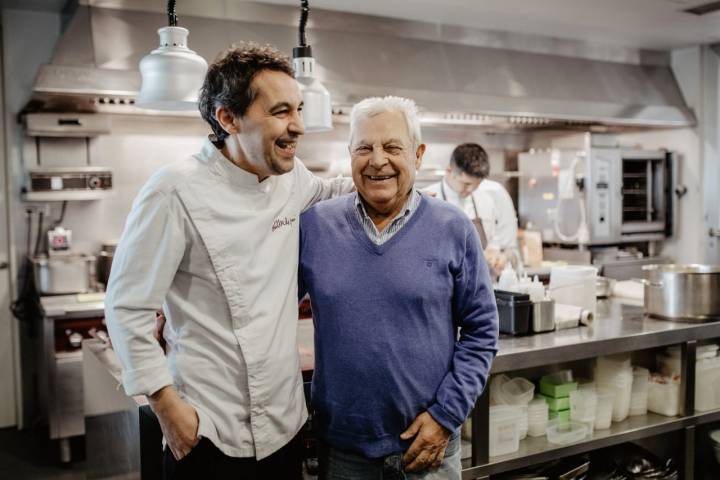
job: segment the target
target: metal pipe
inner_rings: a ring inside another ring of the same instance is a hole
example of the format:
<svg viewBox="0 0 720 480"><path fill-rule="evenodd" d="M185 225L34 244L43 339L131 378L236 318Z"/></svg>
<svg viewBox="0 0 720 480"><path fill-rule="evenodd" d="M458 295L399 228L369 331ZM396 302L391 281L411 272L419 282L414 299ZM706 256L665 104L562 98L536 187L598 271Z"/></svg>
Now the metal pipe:
<svg viewBox="0 0 720 480"><path fill-rule="evenodd" d="M299 46L304 47L307 45L306 34L306 27L307 21L309 14L309 4L308 0L301 0L301 13L299 25Z"/></svg>
<svg viewBox="0 0 720 480"><path fill-rule="evenodd" d="M176 1L174 0L168 0L167 5L168 25L171 26L177 26L177 18L175 4L176 6Z"/></svg>

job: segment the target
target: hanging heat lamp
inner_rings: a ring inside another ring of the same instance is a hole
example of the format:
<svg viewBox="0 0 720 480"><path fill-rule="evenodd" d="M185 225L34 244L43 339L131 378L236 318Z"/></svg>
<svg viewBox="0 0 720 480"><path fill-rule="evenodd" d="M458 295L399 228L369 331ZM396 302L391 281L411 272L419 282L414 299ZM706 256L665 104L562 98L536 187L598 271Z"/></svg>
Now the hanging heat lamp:
<svg viewBox="0 0 720 480"><path fill-rule="evenodd" d="M307 0L301 0L301 14L299 26L299 45L293 49L293 64L296 78L303 96L303 120L306 132L320 132L332 130L332 111L330 94L323 84L314 76L315 63L310 45L307 45L305 29L309 12L309 5Z"/></svg>
<svg viewBox="0 0 720 480"><path fill-rule="evenodd" d="M188 29L177 26L177 17L175 11L175 0L168 0L167 9L169 26L158 29L160 40L159 47L143 58L140 62L139 66L142 79L141 89L135 103L139 107L147 109L172 111L197 110L198 93L203 83L208 66L206 60L187 47Z"/></svg>

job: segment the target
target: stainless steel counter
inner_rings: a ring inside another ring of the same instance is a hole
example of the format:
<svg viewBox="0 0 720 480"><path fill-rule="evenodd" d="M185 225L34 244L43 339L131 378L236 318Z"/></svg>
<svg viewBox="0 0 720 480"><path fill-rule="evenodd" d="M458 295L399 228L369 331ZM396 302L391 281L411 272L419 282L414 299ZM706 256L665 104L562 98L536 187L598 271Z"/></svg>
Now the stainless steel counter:
<svg viewBox="0 0 720 480"><path fill-rule="evenodd" d="M58 440L61 462L71 462L70 437L85 435L84 411L83 352L77 339L77 335L87 338L89 331L102 329L102 320L104 316L104 293L92 294L44 296L40 298L43 311L42 326L42 335L38 342L38 355L40 373L39 388L45 393L42 397L47 413L50 439Z"/></svg>
<svg viewBox="0 0 720 480"><path fill-rule="evenodd" d="M720 322L715 322L700 324L677 322L653 319L644 315L642 307L627 305L616 299L598 300L598 309L595 322L592 327L581 327L521 337L501 336L498 354L492 366L492 373L496 373L576 360L617 353L638 350L708 338L720 337Z"/></svg>
<svg viewBox="0 0 720 480"><path fill-rule="evenodd" d="M98 316L104 316L104 292L99 293L45 296L40 298L41 304L46 318L82 318Z"/></svg>

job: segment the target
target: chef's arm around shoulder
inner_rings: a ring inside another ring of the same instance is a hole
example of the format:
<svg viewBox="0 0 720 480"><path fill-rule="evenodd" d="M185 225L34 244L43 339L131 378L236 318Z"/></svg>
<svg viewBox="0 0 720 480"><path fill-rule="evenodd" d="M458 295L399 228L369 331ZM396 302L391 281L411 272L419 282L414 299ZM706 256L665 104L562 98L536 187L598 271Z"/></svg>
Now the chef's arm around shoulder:
<svg viewBox="0 0 720 480"><path fill-rule="evenodd" d="M160 308L169 289L185 251L185 235L183 225L182 208L174 193L156 190L146 187L139 194L128 217L123 235L116 252L105 301L106 320L113 345L123 369L123 383L127 394L151 396L164 387L173 383L166 361L165 353L154 335L156 311Z"/></svg>
<svg viewBox="0 0 720 480"><path fill-rule="evenodd" d="M434 419L450 431L455 431L466 419L486 385L493 360L497 352L498 326L497 310L487 265L485 261L475 232L467 231L465 237L465 254L461 266L455 274L452 312L454 324L460 327L460 335L455 344L453 359L450 369L441 383L436 394L435 402L427 409Z"/></svg>
<svg viewBox="0 0 720 480"><path fill-rule="evenodd" d="M354 184L351 178L338 176L334 178L322 178L315 175L310 172L298 158L295 163L299 180L298 185L302 198L302 210L309 208L316 203L320 201L325 200L349 193L354 190Z"/></svg>

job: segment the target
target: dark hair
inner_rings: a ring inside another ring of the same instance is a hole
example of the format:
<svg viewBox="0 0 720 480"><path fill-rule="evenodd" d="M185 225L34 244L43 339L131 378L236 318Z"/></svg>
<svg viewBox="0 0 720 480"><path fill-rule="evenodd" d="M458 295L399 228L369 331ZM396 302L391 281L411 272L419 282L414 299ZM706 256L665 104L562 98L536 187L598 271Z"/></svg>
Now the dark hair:
<svg viewBox="0 0 720 480"><path fill-rule="evenodd" d="M481 146L475 143L466 143L458 146L454 149L451 156L450 163L456 170L474 177L484 178L488 177L490 170L490 166L487 153Z"/></svg>
<svg viewBox="0 0 720 480"><path fill-rule="evenodd" d="M218 106L223 106L236 117L242 117L255 99L257 92L251 86L254 77L263 70L269 70L283 72L291 76L294 74L289 58L271 45L262 46L249 42L234 46L221 53L215 61L209 65L205 79L199 95L199 109L202 117L211 127L216 137L217 141L222 143L228 134L219 123L215 117L215 112Z"/></svg>

